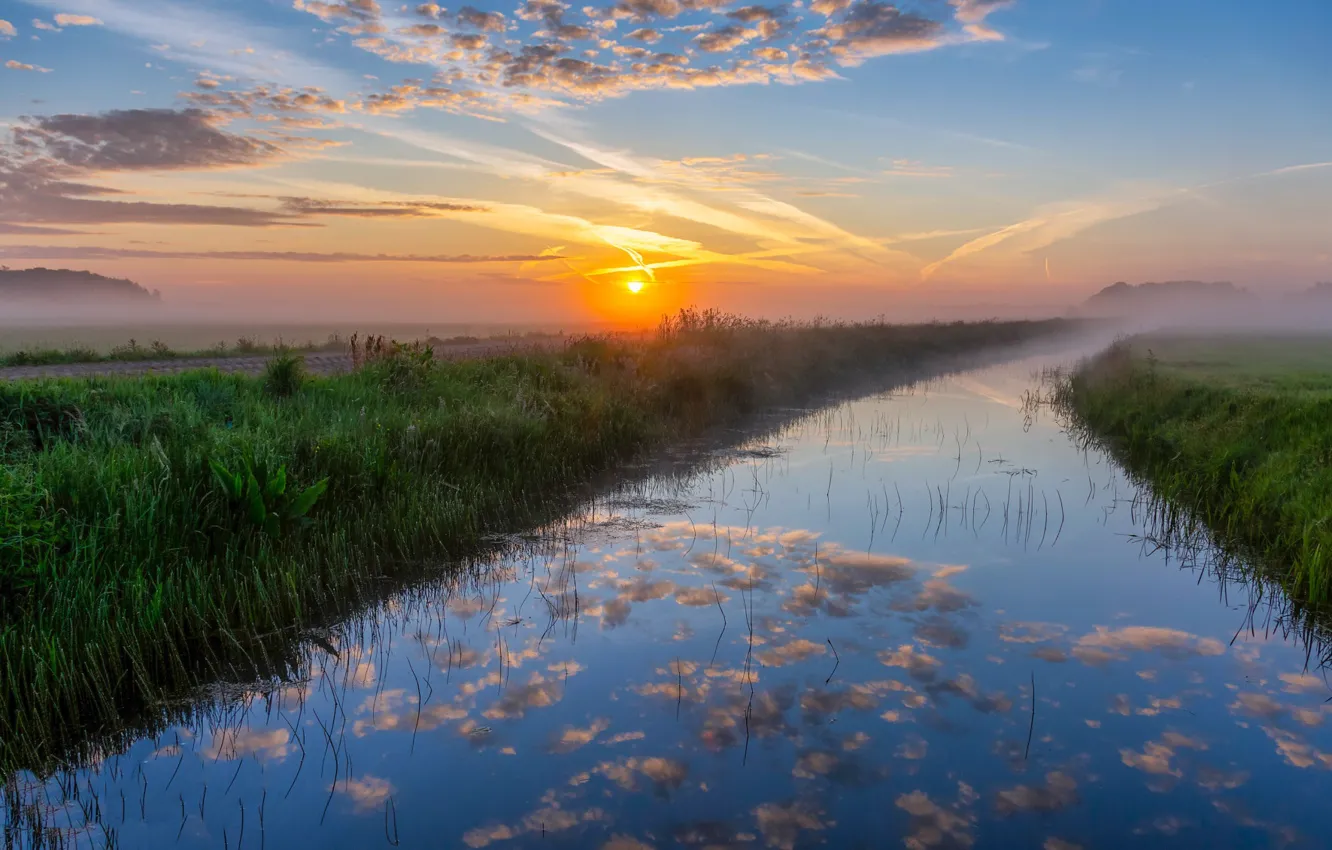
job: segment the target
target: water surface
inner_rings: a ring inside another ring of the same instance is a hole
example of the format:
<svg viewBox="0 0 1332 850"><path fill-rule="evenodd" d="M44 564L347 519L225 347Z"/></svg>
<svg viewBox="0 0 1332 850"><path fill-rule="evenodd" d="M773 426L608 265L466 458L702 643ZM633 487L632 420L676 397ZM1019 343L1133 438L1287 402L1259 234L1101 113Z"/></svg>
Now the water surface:
<svg viewBox="0 0 1332 850"><path fill-rule="evenodd" d="M1322 846L1332 753L1328 686L1302 642L1250 614L1248 594L1142 540L1152 532L1139 490L1106 456L1082 451L1051 419L1022 404L1044 360L1026 360L848 404L718 456L710 468L597 504L537 545L454 580L405 591L311 647L302 677L217 696L206 714L58 781L27 780L69 840L126 847L557 847L602 848L993 847Z"/></svg>

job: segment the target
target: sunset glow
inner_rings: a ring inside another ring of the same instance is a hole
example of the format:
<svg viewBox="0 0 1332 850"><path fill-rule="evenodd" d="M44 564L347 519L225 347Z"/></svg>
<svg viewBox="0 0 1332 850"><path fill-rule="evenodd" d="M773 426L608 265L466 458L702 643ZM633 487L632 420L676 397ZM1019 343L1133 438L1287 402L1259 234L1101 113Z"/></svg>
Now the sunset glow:
<svg viewBox="0 0 1332 850"><path fill-rule="evenodd" d="M1332 6L1320 0L1275 0L1257 22L1247 2L1209 3L1206 28L1182 4L977 0L887 4L871 0L822 0L798 4L557 2L492 0L457 10L373 0L12 0L0 15L0 158L0 263L89 269L161 289L167 303L217 310L258 303L275 312L529 320L584 317L621 309L605 285L646 298L667 277L688 289L692 302L752 313L869 315L1062 309L1114 280L1220 279L1255 288L1300 288L1332 276L1332 114L1324 102L1329 73L1319 33L1332 32ZM589 281L602 287L598 300L580 296Z"/></svg>

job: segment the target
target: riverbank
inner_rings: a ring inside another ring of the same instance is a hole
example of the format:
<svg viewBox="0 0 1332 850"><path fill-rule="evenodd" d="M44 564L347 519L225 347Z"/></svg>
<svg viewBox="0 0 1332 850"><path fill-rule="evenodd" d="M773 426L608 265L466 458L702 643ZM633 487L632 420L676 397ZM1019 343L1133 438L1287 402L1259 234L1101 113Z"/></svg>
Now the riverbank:
<svg viewBox="0 0 1332 850"><path fill-rule="evenodd" d="M1059 389L1057 401L1134 472L1147 479L1161 498L1186 508L1225 541L1269 569L1291 595L1320 603L1332 594L1332 464L1332 336L1217 335L1213 336L1140 337L1120 342L1083 364Z"/></svg>
<svg viewBox="0 0 1332 850"><path fill-rule="evenodd" d="M206 371L161 377L47 381L0 386L0 418L4 419L3 518L0 729L5 765L38 763L81 729L113 727L126 708L142 708L255 650L257 639L276 634L291 635L343 608L361 591L421 564L459 559L483 550L494 535L522 529L557 516L581 486L647 449L715 427L762 407L806 404L855 379L886 375L904 380L962 357L1071 330L1069 322L889 326L771 325L686 312L648 340L585 339L562 350L441 364L420 347L360 354L356 372L328 378L301 378L296 361L277 361L262 379Z"/></svg>

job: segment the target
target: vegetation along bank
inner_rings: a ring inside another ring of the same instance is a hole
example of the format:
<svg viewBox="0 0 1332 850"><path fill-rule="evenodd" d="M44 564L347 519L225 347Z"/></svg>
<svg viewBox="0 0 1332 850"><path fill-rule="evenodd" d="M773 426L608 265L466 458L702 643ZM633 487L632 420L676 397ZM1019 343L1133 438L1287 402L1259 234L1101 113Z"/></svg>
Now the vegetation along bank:
<svg viewBox="0 0 1332 850"><path fill-rule="evenodd" d="M1188 509L1224 541L1270 572L1296 597L1320 603L1332 595L1332 395L1332 336L1213 335L1207 336L1144 336L1122 341L1082 365L1059 389L1057 401L1097 438L1102 439L1128 468L1148 480L1159 497Z"/></svg>
<svg viewBox="0 0 1332 850"><path fill-rule="evenodd" d="M297 638L302 628L330 621L363 591L421 565L479 554L492 536L550 520L598 475L654 446L727 423L762 406L807 404L857 376L904 381L977 352L1071 330L1067 321L892 326L769 324L686 310L645 339L589 338L552 349L471 361L439 362L425 346L378 343L357 349L353 373L325 378L305 376L299 356L277 356L260 378L201 371L157 377L0 383L0 766L32 765L63 749L79 729L111 729L131 709L140 710L202 678L219 677L237 658L252 662L272 635Z"/></svg>

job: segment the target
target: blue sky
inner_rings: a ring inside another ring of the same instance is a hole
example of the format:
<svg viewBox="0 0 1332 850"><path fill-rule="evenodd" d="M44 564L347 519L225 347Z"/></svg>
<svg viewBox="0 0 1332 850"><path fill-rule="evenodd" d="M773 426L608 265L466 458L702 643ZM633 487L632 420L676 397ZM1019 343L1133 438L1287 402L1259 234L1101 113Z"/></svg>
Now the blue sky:
<svg viewBox="0 0 1332 850"><path fill-rule="evenodd" d="M941 303L1069 304L1110 281L1206 277L1257 287L1297 288L1332 276L1331 3L1147 0L811 0L769 5L711 0L597 0L584 7L551 2L400 5L382 0L3 0L0 4L0 103L8 188L0 190L0 258L9 265L60 264L134 276L188 300L288 290L296 301L317 291L352 310L367 276L378 282L374 304L406 311L454 306L485 316L643 313L686 300L754 311Z"/></svg>

